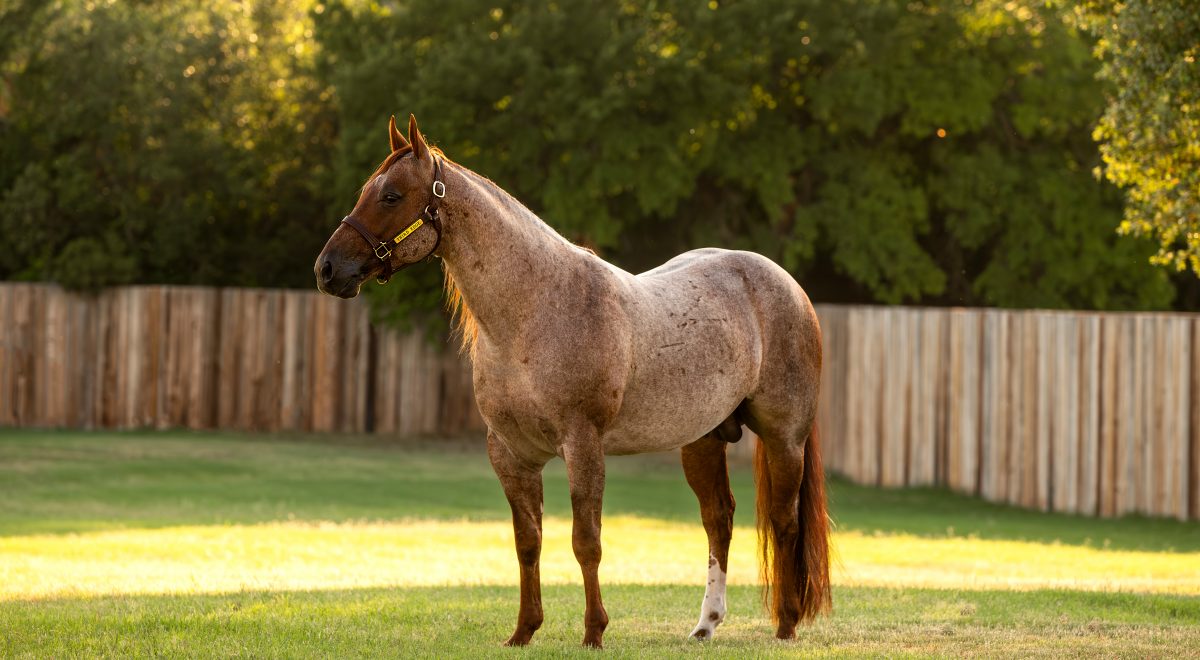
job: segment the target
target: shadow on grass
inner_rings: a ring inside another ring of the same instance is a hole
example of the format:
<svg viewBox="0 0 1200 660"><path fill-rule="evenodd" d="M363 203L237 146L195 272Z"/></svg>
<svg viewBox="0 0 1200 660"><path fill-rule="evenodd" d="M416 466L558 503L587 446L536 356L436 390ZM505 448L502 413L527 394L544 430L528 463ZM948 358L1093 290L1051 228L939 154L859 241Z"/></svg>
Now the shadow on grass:
<svg viewBox="0 0 1200 660"><path fill-rule="evenodd" d="M6 621L6 634L0 641L0 656L231 656L308 657L413 656L424 657L495 656L516 615L517 587L390 588L317 591L264 591L209 595L143 595L0 602L0 619ZM706 655L746 657L783 652L863 656L873 654L992 654L1002 647L1006 654L1165 655L1200 644L1200 599L1172 596L1050 591L1013 592L916 589L836 588L834 614L800 630L797 642L776 642L752 587L730 587L728 619L704 650ZM683 639L693 624L702 591L698 586L606 586L606 604L611 620L605 640L609 655L624 657L694 656L699 648ZM577 646L582 633L582 587L550 586L544 590L545 623L524 655L554 656L583 654Z"/></svg>
<svg viewBox="0 0 1200 660"><path fill-rule="evenodd" d="M510 511L478 438L462 438L443 445L430 438L413 442L380 441L373 436L349 436L333 442L318 436L262 435L172 432L97 433L2 430L0 434L0 535L83 532L105 529L220 524L249 524L282 520L392 520L409 518L507 520ZM1129 518L1110 520L1036 512L988 503L938 489L885 489L861 487L834 477L830 487L831 512L840 530L943 538L961 536L1165 552L1200 552L1200 524L1162 519ZM605 512L699 523L698 506L674 454L659 454L608 459ZM570 517L570 504L563 462L553 460L545 472L546 516ZM748 466L736 463L731 470L739 525L753 526L753 483Z"/></svg>

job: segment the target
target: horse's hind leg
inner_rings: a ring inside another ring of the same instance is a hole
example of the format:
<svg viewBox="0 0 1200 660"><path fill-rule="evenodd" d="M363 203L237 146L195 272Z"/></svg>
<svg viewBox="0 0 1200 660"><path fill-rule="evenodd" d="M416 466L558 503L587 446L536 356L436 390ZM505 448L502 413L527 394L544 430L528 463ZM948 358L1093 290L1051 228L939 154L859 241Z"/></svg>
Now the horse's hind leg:
<svg viewBox="0 0 1200 660"><path fill-rule="evenodd" d="M828 524L820 453L813 415L804 415L798 423L788 423L784 416L774 418L783 422L774 424L763 414L752 415L750 428L760 434L760 444L756 450L755 465L758 499L757 508L760 538L764 544L764 586L771 594L771 613L777 624L776 636L782 640L794 637L797 624L809 620L830 607L828 556Z"/></svg>
<svg viewBox="0 0 1200 660"><path fill-rule="evenodd" d="M488 438L488 452L491 462L504 490L512 511L515 542L520 569L520 607L516 628L505 646L524 646L543 622L543 612L540 594L540 574L539 567L541 544L543 501L542 465L531 464L516 457L502 441L489 431Z"/></svg>
<svg viewBox="0 0 1200 660"><path fill-rule="evenodd" d="M715 434L710 434L682 448L681 456L686 479L699 500L702 519L709 543L708 576L699 620L689 637L702 641L711 638L717 626L723 622L726 612L726 582L728 551L732 533L735 502L730 488L726 458L727 442L718 438Z"/></svg>

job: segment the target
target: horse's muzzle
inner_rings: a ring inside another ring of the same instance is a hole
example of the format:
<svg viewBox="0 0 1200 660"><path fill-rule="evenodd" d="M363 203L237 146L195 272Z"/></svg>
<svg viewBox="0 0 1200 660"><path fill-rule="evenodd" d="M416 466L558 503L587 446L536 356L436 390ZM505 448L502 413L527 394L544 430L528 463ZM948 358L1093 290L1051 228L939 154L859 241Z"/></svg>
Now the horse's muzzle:
<svg viewBox="0 0 1200 660"><path fill-rule="evenodd" d="M358 295L365 277L360 268L353 264L346 264L344 261L328 255L323 251L318 257L314 265L314 272L318 288L321 292L341 298L352 298Z"/></svg>

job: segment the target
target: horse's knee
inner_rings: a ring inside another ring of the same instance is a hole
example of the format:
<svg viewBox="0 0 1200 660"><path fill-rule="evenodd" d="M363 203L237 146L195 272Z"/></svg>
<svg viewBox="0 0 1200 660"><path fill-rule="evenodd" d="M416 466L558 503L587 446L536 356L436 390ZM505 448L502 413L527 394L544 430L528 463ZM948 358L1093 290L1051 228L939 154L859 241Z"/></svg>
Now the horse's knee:
<svg viewBox="0 0 1200 660"><path fill-rule="evenodd" d="M596 566L601 562L602 550L598 536L592 537L590 536L584 539L576 538L573 542L573 548L576 559L583 566Z"/></svg>
<svg viewBox="0 0 1200 660"><path fill-rule="evenodd" d="M540 558L540 543L518 543L517 548L517 554L518 562L524 566L531 566L537 563Z"/></svg>

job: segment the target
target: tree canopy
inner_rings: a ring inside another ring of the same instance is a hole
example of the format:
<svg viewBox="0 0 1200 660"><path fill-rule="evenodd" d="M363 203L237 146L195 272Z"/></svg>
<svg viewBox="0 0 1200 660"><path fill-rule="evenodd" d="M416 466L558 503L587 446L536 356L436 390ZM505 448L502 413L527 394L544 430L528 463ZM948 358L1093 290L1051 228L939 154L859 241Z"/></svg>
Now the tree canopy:
<svg viewBox="0 0 1200 660"><path fill-rule="evenodd" d="M7 247L0 251L0 276L55 280L79 289L134 282L303 286L311 281L312 248L328 230L321 220L328 204L329 146L334 141L334 119L328 103L332 91L319 86L311 73L316 52L305 8L287 0L219 1L206 3L38 1L13 3L0 21L5 27L2 67L10 105L0 127L0 223Z"/></svg>
<svg viewBox="0 0 1200 660"><path fill-rule="evenodd" d="M1160 245L1154 261L1181 271L1188 268L1200 276L1200 8L1194 0L1087 0L1080 5L1080 14L1098 37L1096 53L1104 61L1099 74L1111 83L1108 102L1095 134L1101 142L1105 177L1128 190L1122 233L1153 237Z"/></svg>
<svg viewBox="0 0 1200 660"><path fill-rule="evenodd" d="M386 155L387 116L415 111L424 130L451 158L495 180L563 233L633 272L652 266L683 250L712 244L761 251L790 269L816 300L1091 308L1161 308L1171 304L1173 288L1165 273L1146 264L1156 245L1142 238L1115 234L1123 212L1121 191L1093 175L1102 160L1090 133L1110 90L1098 79L1092 38L1076 29L1075 13L1037 1L763 0L752 2L587 3L579 6L494 0L451 3L269 0L212 2L202 10L163 1L12 2L0 17L0 226L10 248L0 253L0 277L55 280L77 287L145 281L311 287L311 261L369 171ZM418 266L371 292L378 313L398 319L438 307L440 272Z"/></svg>

